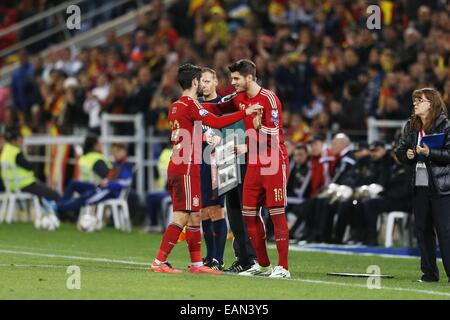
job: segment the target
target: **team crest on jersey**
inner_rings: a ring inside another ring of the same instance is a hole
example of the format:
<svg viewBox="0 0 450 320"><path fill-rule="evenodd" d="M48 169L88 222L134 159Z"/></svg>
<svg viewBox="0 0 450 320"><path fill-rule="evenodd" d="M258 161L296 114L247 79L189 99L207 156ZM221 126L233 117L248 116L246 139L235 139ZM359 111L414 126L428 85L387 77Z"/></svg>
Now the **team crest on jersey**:
<svg viewBox="0 0 450 320"><path fill-rule="evenodd" d="M193 205L194 207L198 207L199 205L199 200L198 196L195 196L193 199Z"/></svg>
<svg viewBox="0 0 450 320"><path fill-rule="evenodd" d="M244 110L245 108L245 104L244 103L240 103L239 106L240 110Z"/></svg>
<svg viewBox="0 0 450 320"><path fill-rule="evenodd" d="M204 117L208 115L210 113L205 109L199 109L199 112L200 116Z"/></svg>
<svg viewBox="0 0 450 320"><path fill-rule="evenodd" d="M172 114L176 113L177 112L177 108L175 105L172 109Z"/></svg>
<svg viewBox="0 0 450 320"><path fill-rule="evenodd" d="M278 113L278 110L272 110L271 113L271 119L272 123L274 123L277 127L279 123Z"/></svg>

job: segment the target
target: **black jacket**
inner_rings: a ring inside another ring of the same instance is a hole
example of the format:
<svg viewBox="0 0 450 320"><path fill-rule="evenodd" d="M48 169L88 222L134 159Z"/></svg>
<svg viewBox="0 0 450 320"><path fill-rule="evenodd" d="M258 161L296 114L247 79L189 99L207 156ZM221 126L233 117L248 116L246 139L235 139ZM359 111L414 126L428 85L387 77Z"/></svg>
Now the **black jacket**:
<svg viewBox="0 0 450 320"><path fill-rule="evenodd" d="M310 192L310 183L311 177L310 172L310 168L308 164L310 162L306 162L306 163L302 165L296 164L294 166L290 172L287 185L287 196L290 197L307 198ZM302 188L305 183L305 187L302 194L299 194L299 192Z"/></svg>
<svg viewBox="0 0 450 320"><path fill-rule="evenodd" d="M349 151L339 159L337 163L334 175L331 182L340 185L345 185L353 188L357 185L357 180L355 172L356 166L356 162L353 151Z"/></svg>
<svg viewBox="0 0 450 320"><path fill-rule="evenodd" d="M389 175L387 185L386 184L385 189L381 194L389 201L402 201L409 204L412 196L412 192L411 188L408 184L410 180L410 174L405 166L394 163L389 169Z"/></svg>
<svg viewBox="0 0 450 320"><path fill-rule="evenodd" d="M427 134L445 133L444 147L441 149L431 149L430 153L425 162L430 180L430 189L437 195L450 195L450 120L442 113L435 121L431 129ZM410 127L410 121L408 121L404 127L403 134L395 151L398 158L402 163L413 167L413 172L411 182L414 186L415 176L415 171L414 169L417 162L416 157L410 161L406 155L407 150L411 149L415 150L417 144L418 132Z"/></svg>

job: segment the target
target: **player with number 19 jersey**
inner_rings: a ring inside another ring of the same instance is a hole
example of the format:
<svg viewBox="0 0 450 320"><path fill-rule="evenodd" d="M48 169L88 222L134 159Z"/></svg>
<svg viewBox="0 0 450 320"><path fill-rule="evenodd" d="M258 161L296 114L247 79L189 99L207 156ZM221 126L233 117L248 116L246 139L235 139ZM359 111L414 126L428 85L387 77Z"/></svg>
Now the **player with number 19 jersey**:
<svg viewBox="0 0 450 320"><path fill-rule="evenodd" d="M214 113L221 113L245 109L246 107L257 104L263 106L260 131L253 134L248 132L247 137L247 171L244 183L244 188L243 207L258 207L262 205L268 208L273 207L286 206L287 202L286 193L287 178L289 174L289 160L283 137L282 109L281 102L274 92L261 87L257 95L253 97L249 97L245 92L239 92L230 100L217 104L204 103L203 106ZM246 130L253 129L254 125L253 120L256 114L252 114L244 119ZM272 166L275 170L268 170Z"/></svg>

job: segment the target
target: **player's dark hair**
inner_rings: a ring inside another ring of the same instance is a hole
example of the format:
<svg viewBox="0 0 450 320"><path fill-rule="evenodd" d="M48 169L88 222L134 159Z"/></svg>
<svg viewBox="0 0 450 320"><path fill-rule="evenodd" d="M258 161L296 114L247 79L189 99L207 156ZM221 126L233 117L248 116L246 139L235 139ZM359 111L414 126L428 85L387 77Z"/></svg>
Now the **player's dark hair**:
<svg viewBox="0 0 450 320"><path fill-rule="evenodd" d="M84 154L85 154L94 150L95 149L95 145L98 143L99 139L97 135L93 134L88 134L85 139L83 147L83 150Z"/></svg>
<svg viewBox="0 0 450 320"><path fill-rule="evenodd" d="M192 82L195 78L199 81L200 81L202 70L201 68L192 64L188 63L180 66L178 72L178 80L181 87L184 90L188 89L192 87Z"/></svg>
<svg viewBox="0 0 450 320"><path fill-rule="evenodd" d="M228 66L229 71L232 72L237 72L241 74L243 76L252 75L255 79L256 77L256 67L255 63L247 59L241 59Z"/></svg>

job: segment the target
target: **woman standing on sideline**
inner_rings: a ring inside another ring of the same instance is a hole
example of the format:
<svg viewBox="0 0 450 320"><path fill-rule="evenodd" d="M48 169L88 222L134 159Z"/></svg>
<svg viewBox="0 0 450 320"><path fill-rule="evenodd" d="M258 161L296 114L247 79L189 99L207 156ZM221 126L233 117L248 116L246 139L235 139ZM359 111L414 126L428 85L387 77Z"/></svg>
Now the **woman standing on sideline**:
<svg viewBox="0 0 450 320"><path fill-rule="evenodd" d="M450 122L447 116L446 107L439 92L432 88L423 88L414 91L412 95L414 108L411 118L406 124L396 152L397 157L402 163L412 166L413 170L412 181L414 189L413 200L413 210L415 219L418 242L421 253L421 269L423 274L418 282L439 282L439 272L436 262L436 241L435 230L436 230L445 270L450 282L450 152ZM421 143L421 138L425 135L443 133L445 137L442 149L431 149Z"/></svg>

